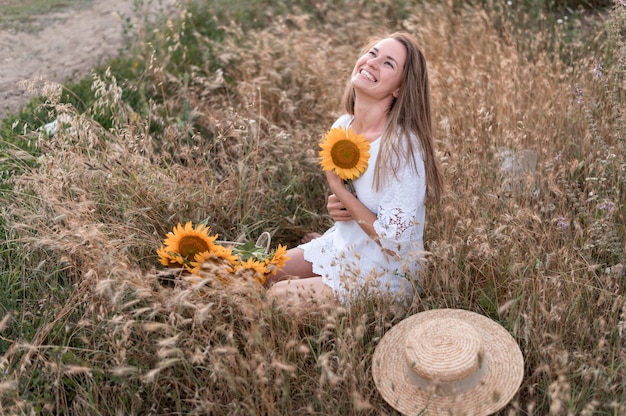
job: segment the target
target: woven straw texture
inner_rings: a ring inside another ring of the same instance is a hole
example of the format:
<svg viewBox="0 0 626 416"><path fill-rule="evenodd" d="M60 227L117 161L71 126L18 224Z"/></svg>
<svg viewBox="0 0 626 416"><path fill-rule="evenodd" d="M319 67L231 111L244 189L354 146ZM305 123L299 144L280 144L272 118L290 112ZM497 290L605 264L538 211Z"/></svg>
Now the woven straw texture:
<svg viewBox="0 0 626 416"><path fill-rule="evenodd" d="M522 382L524 365L521 350L511 335L495 321L474 312L456 309L437 309L416 314L399 323L383 336L373 355L373 377L377 388L384 399L394 408L405 415L432 415L476 416L493 414L507 404L515 394ZM476 385L471 384L460 394L441 394L441 389L437 392L437 383L431 383L432 388L418 387L411 372L426 379L451 382L456 379L466 377L480 368L484 371Z"/></svg>

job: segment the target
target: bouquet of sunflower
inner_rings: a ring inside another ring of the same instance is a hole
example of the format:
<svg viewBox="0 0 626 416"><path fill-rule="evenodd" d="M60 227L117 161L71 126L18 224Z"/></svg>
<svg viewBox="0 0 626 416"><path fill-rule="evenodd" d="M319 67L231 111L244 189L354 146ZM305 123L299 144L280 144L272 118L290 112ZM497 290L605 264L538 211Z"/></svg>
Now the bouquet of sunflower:
<svg viewBox="0 0 626 416"><path fill-rule="evenodd" d="M218 235L209 235L209 227L201 223L195 228L190 220L183 226L179 223L167 235L157 252L161 265L173 268L181 268L193 277L196 276L198 281L207 276L213 276L223 283L227 283L234 278L251 278L261 284L271 275L277 273L285 264L288 259L286 255L286 246L279 245L274 251L269 250L269 239L266 247L261 247L253 242L242 243L217 241Z"/></svg>
<svg viewBox="0 0 626 416"><path fill-rule="evenodd" d="M354 192L352 181L360 176L368 167L370 144L364 136L356 133L350 128L337 127L330 130L325 134L320 144L320 163L324 171L332 171L342 178L350 191Z"/></svg>

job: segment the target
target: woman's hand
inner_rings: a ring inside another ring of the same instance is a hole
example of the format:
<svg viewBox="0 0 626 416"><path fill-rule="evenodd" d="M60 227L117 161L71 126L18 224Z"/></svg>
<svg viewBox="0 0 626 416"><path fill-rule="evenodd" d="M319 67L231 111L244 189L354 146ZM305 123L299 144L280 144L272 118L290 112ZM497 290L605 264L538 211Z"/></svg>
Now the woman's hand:
<svg viewBox="0 0 626 416"><path fill-rule="evenodd" d="M328 198L327 203L327 209L329 214L334 221L349 221L353 219L352 216L341 201L335 194L331 194Z"/></svg>

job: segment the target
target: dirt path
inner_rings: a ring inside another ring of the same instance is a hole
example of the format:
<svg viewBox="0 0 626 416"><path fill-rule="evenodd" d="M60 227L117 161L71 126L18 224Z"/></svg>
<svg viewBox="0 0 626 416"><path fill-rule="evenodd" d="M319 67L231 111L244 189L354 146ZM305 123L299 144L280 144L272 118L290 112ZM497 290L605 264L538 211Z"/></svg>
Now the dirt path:
<svg viewBox="0 0 626 416"><path fill-rule="evenodd" d="M69 80L78 80L89 74L90 70L105 59L116 55L123 46L123 33L125 19L130 18L134 23L139 21L133 6L133 0L94 0L92 7L83 9L66 11L45 16L45 21L50 23L43 30L31 33L25 31L5 30L0 31L0 114L0 121L11 111L15 111L28 102L32 96L23 85L23 81L39 79L64 83ZM161 6L154 5L151 10L142 10L141 22L148 15L156 15L164 11L171 13L175 10L175 0L164 0Z"/></svg>

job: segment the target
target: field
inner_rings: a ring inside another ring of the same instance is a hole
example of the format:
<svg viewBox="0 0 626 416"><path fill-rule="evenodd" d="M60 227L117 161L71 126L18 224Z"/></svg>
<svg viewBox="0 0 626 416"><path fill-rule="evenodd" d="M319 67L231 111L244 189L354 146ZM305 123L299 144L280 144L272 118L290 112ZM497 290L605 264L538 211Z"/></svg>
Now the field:
<svg viewBox="0 0 626 416"><path fill-rule="evenodd" d="M434 308L458 308L476 311L502 324L519 343L526 363L522 387L501 415L617 415L626 414L626 255L626 156L625 129L626 8L622 0L609 7L588 8L591 2L517 5L513 2L361 1L312 2L307 0L189 1L175 19L144 22L121 56L94 70L92 77L64 85L46 82L39 98L1 123L0 158L0 414L208 414L329 415L398 414L379 396L371 377L371 357L382 336L405 317ZM407 307L364 296L345 306L314 305L296 313L271 302L262 286L246 281L225 284L213 277L198 286L165 273L155 253L177 223L204 223L223 240L254 239L267 230L273 244L295 245L307 231L322 231L332 223L325 212L326 185L316 157L319 139L339 114L340 93L362 43L371 36L402 29L416 34L429 62L438 152L445 172L446 192L442 202L429 208L424 241L429 254L422 295ZM53 137L38 129L57 118L59 124Z"/></svg>

